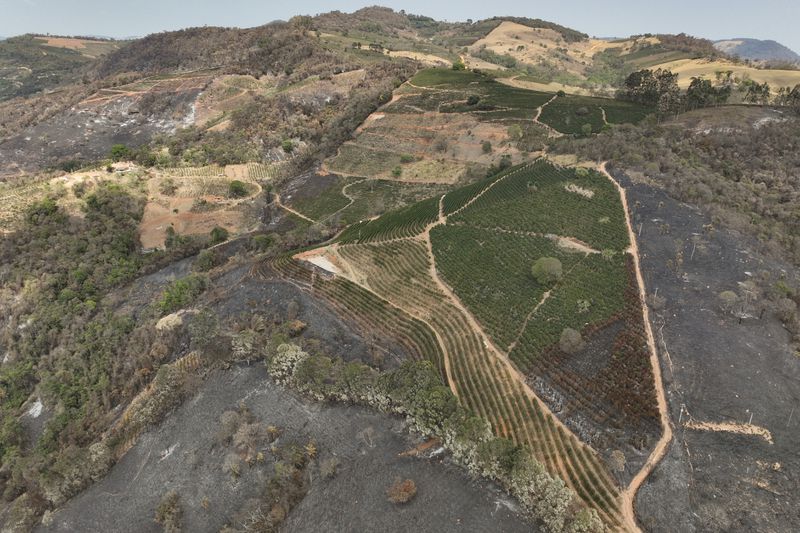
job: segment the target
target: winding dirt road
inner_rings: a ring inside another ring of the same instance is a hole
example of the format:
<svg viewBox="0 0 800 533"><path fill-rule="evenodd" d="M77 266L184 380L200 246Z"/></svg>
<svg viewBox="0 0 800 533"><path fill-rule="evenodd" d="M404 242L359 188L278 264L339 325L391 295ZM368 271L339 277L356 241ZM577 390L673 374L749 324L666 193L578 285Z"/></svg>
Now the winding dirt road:
<svg viewBox="0 0 800 533"><path fill-rule="evenodd" d="M642 304L642 310L657 396L657 400L662 428L662 436L656 444L646 463L634 477L628 486L621 494L622 504L622 512L628 529L632 531L641 531L636 521L634 508L636 492L650 473L664 456L673 434L671 422L669 416L665 390L663 384L656 345L649 318L649 311L645 301L646 296L644 279L641 272L638 247L635 233L632 226L630 213L625 189L610 174L606 169L607 162L603 162L598 168L618 189L623 206L631 245L628 251L632 255L634 262L634 267Z"/></svg>

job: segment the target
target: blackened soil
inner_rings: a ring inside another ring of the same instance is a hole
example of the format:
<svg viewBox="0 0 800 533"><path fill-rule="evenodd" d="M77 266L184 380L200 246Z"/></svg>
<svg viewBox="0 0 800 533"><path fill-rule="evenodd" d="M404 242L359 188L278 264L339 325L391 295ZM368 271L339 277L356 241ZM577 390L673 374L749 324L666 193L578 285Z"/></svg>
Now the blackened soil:
<svg viewBox="0 0 800 533"><path fill-rule="evenodd" d="M800 433L800 360L789 345L790 336L768 309L759 320L762 302L754 302L755 315L742 320L721 311L717 294L728 289L741 293L740 283L753 279L761 270L771 273L773 281L782 275L797 276L790 266L760 255L756 241L718 227L708 232L709 219L698 209L675 201L660 190L644 184L634 184L621 173L615 174L628 191L635 231L641 230L639 240L642 267L648 293L667 298L664 308L651 313L675 434L667 454L638 492L635 513L646 531L800 531L800 449L797 444ZM752 423L771 431L774 445L759 437L720 432L701 432L683 427L688 415L698 421L747 423L752 418Z"/></svg>
<svg viewBox="0 0 800 533"><path fill-rule="evenodd" d="M214 532L226 524L240 525L234 517L247 500L259 497L272 471L271 465L244 467L238 479L223 470L224 457L231 451L217 440L220 415L227 410L235 410L243 403L263 423L285 429L277 443L316 441L319 461L334 457L340 462L334 479L325 479L312 467L311 489L302 502L290 513L284 532L349 531L413 532L422 531L486 531L529 532L536 529L509 509L514 506L496 486L472 480L445 459L402 458L399 454L419 444L405 429L402 421L368 409L308 402L269 380L262 364L215 372L203 385L199 393L158 426L147 432L106 477L72 500L54 515L52 523L38 531L57 532L93 532L162 531L152 518L162 496L171 489L178 492L183 512L183 531ZM385 489L397 478L414 480L418 491L415 500L401 507L386 501Z"/></svg>

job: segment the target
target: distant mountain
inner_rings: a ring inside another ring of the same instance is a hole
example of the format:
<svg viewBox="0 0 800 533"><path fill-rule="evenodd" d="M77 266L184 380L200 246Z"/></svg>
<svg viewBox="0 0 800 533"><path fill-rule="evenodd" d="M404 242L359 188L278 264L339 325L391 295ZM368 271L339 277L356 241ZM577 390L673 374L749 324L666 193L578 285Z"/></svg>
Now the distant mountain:
<svg viewBox="0 0 800 533"><path fill-rule="evenodd" d="M713 44L717 49L731 55L737 56L743 59L748 59L756 61L775 62L783 62L794 63L800 66L800 56L792 50L785 46L773 40L762 40L746 38L738 38L733 39L717 41Z"/></svg>

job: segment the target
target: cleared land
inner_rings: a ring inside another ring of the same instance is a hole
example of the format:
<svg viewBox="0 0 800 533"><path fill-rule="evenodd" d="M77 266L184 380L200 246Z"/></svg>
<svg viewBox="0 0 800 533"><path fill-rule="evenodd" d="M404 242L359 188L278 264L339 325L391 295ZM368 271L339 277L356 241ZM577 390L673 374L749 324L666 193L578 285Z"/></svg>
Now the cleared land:
<svg viewBox="0 0 800 533"><path fill-rule="evenodd" d="M269 178L276 171L274 166L253 163L248 165L234 165L226 167L190 167L161 170L147 182L147 202L139 230L140 243L144 249L163 248L167 229L171 227L178 235L207 235L215 226L223 227L233 235L245 231L258 222L248 208L262 191L259 181ZM230 196L230 184L235 180L245 184L246 194L242 196Z"/></svg>

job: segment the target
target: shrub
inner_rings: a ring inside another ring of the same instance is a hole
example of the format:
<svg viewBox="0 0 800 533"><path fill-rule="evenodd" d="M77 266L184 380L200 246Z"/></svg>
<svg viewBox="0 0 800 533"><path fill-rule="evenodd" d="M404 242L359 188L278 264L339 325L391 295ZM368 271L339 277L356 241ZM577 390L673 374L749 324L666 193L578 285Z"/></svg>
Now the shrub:
<svg viewBox="0 0 800 533"><path fill-rule="evenodd" d="M397 504L404 504L412 500L415 496L417 491L415 481L408 479L402 481L398 479L387 489L387 499L391 502Z"/></svg>
<svg viewBox="0 0 800 533"><path fill-rule="evenodd" d="M169 314L187 306L197 298L206 288L206 279L199 275L192 274L175 281L167 287L157 305L162 315Z"/></svg>
<svg viewBox="0 0 800 533"><path fill-rule="evenodd" d="M114 161L119 161L130 158L131 153L130 149L126 145L122 144L116 144L111 147L110 152L110 158Z"/></svg>
<svg viewBox="0 0 800 533"><path fill-rule="evenodd" d="M248 190L246 184L238 180L234 180L229 183L228 189L228 196L232 198L237 198L246 197L248 194Z"/></svg>
<svg viewBox="0 0 800 533"><path fill-rule="evenodd" d="M466 69L466 66L463 61L459 58L458 60L454 62L452 66L452 70L458 71L462 71Z"/></svg>
<svg viewBox="0 0 800 533"><path fill-rule="evenodd" d="M487 154L492 152L492 146L491 142L487 140L482 143L482 149L483 153Z"/></svg>
<svg viewBox="0 0 800 533"><path fill-rule="evenodd" d="M397 178L401 177L402 173L402 169L400 166L396 166L392 169L391 173L393 177Z"/></svg>
<svg viewBox="0 0 800 533"><path fill-rule="evenodd" d="M562 332L559 342L559 346L562 351L568 354L576 353L585 347L585 343L579 331L569 328L565 328Z"/></svg>
<svg viewBox="0 0 800 533"><path fill-rule="evenodd" d="M155 521L163 526L165 533L179 533L181 529L180 521L181 523L182 510L180 506L179 497L176 491L168 491L162 498L155 512Z"/></svg>
<svg viewBox="0 0 800 533"><path fill-rule="evenodd" d="M219 256L212 250L202 250L198 255L193 265L193 269L197 271L205 272L215 267L219 262Z"/></svg>
<svg viewBox="0 0 800 533"><path fill-rule="evenodd" d="M720 302L721 309L725 312L732 312L734 307L737 303L738 297L736 293L729 290L720 292L718 297Z"/></svg>
<svg viewBox="0 0 800 533"><path fill-rule="evenodd" d="M406 164L411 163L415 161L415 157L413 155L407 154L402 154L400 157L400 162L404 164Z"/></svg>
<svg viewBox="0 0 800 533"><path fill-rule="evenodd" d="M586 123L581 126L581 131L582 135L587 137L591 135L593 131L592 126L590 123Z"/></svg>
<svg viewBox="0 0 800 533"><path fill-rule="evenodd" d="M480 96L472 94L468 97L466 102L468 106L473 106L478 104L480 100Z"/></svg>
<svg viewBox="0 0 800 533"><path fill-rule="evenodd" d="M561 261L556 258L550 257L544 257L537 260L533 265L531 269L531 273L538 283L545 285L549 285L561 279L563 274Z"/></svg>
<svg viewBox="0 0 800 533"><path fill-rule="evenodd" d="M224 242L229 238L229 234L228 230L220 226L216 226L210 231L211 245L218 244Z"/></svg>
<svg viewBox="0 0 800 533"><path fill-rule="evenodd" d="M281 146L285 153L290 154L294 151L294 143L289 139L287 139L282 141Z"/></svg>

